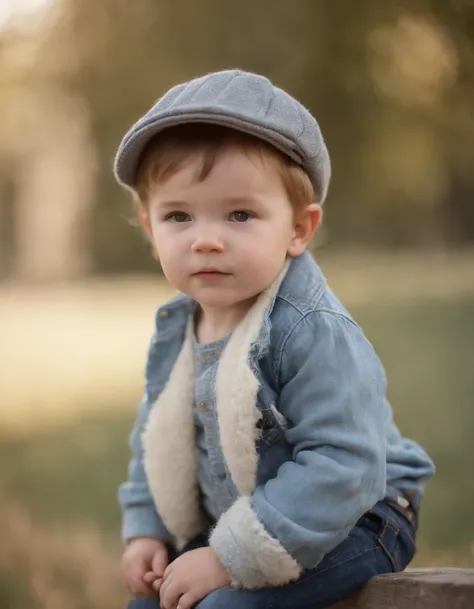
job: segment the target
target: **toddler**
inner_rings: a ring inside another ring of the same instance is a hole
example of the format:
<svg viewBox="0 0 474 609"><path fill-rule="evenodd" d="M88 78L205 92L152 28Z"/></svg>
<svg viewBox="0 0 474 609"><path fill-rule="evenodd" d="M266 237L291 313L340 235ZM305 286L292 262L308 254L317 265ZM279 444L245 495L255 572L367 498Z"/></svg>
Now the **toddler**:
<svg viewBox="0 0 474 609"><path fill-rule="evenodd" d="M306 248L320 225L330 178L330 158L316 120L298 101L263 77L234 69L205 76L172 88L126 133L115 158L115 174L120 183L133 192L139 217L167 279L181 294L156 312L156 328L149 347L144 395L131 437L132 456L128 480L120 488L125 548L122 564L124 582L132 597L128 609L285 609L316 609L337 602L376 575L404 569L414 555L418 513L424 485L434 472L432 461L417 444L400 436L387 401L385 371L368 339L327 285L324 275Z"/></svg>

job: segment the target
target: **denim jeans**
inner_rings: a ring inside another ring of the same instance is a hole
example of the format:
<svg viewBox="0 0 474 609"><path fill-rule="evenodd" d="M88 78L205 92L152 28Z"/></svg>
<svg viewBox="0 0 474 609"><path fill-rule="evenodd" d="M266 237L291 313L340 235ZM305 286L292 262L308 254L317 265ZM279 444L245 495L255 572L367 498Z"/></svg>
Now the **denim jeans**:
<svg viewBox="0 0 474 609"><path fill-rule="evenodd" d="M409 524L406 519L384 502L380 501L360 519L347 538L338 546L326 555L315 569L305 571L299 580L281 587L269 587L256 590L247 590L224 588L216 590L203 599L196 605L196 609L319 609L335 603L361 587L374 576L403 570L411 560L415 552L415 541L416 525ZM128 609L160 609L159 599L146 598L131 599ZM206 539L202 536L190 544L183 551L206 545Z"/></svg>

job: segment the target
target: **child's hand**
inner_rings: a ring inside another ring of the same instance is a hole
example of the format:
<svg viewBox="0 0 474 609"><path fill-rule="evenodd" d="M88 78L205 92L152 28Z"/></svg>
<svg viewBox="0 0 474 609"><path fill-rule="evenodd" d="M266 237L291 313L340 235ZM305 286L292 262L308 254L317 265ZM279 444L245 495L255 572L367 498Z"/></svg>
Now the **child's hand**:
<svg viewBox="0 0 474 609"><path fill-rule="evenodd" d="M180 556L169 565L164 573L164 577L159 589L162 609L189 609L203 598L216 589L230 585L230 576L223 566L212 548L206 547L186 552Z"/></svg>
<svg viewBox="0 0 474 609"><path fill-rule="evenodd" d="M131 540L125 549L122 560L122 576L123 582L127 590L134 596L156 596L159 590L159 586L153 586L156 579L162 577L168 564L168 551L166 545L161 540L151 537L140 537Z"/></svg>

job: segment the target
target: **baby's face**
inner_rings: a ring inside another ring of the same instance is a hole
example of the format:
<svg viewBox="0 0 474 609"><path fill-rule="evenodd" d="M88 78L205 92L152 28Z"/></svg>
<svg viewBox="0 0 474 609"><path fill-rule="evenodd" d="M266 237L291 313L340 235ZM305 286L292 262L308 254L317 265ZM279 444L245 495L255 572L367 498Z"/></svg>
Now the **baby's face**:
<svg viewBox="0 0 474 609"><path fill-rule="evenodd" d="M196 179L200 166L200 157L191 157L186 165L154 190L149 202L149 224L153 241L165 275L169 282L182 292L188 294L204 307L227 308L253 299L273 282L281 270L287 255L299 255L305 249L297 237L292 206L276 169L269 160L235 147L224 149L209 175L201 183Z"/></svg>

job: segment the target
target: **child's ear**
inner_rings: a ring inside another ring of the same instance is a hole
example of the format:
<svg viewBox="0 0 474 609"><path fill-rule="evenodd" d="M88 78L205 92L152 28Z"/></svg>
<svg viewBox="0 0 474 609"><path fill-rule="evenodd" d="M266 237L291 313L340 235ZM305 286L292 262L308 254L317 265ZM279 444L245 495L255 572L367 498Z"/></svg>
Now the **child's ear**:
<svg viewBox="0 0 474 609"><path fill-rule="evenodd" d="M150 239L152 236L152 230L151 226L150 217L147 209L142 206L140 206L138 210L138 217L140 224L147 235Z"/></svg>
<svg viewBox="0 0 474 609"><path fill-rule="evenodd" d="M312 204L304 208L306 209L295 218L294 231L292 238L287 251L289 256L296 257L302 254L310 242L321 223L322 217L322 210L320 205L316 204Z"/></svg>
<svg viewBox="0 0 474 609"><path fill-rule="evenodd" d="M152 250L152 255L158 262L159 260L158 254L154 243L150 217L147 209L141 206L139 206L137 214L140 225L144 231L151 246Z"/></svg>

